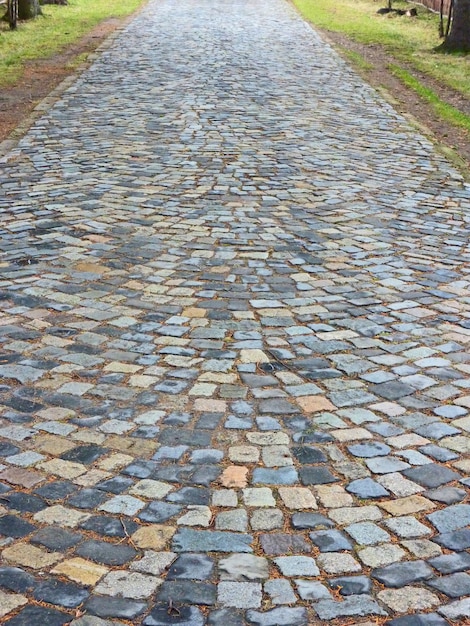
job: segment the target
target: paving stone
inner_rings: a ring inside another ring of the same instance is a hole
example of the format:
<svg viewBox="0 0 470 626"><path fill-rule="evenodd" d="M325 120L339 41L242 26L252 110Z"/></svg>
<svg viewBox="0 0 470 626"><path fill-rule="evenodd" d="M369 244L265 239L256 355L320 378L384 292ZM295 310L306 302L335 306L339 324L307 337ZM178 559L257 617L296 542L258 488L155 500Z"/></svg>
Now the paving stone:
<svg viewBox="0 0 470 626"><path fill-rule="evenodd" d="M386 589L379 592L376 596L388 607L398 613L403 613L421 610L426 610L435 607L440 604L440 600L437 595L425 589L419 588L412 586L408 587L406 586L399 589Z"/></svg>
<svg viewBox="0 0 470 626"><path fill-rule="evenodd" d="M27 598L25 596L18 594L8 594L0 590L0 618L5 616L28 602Z"/></svg>
<svg viewBox="0 0 470 626"><path fill-rule="evenodd" d="M426 491L424 495L431 500L441 502L445 504L450 505L463 500L466 496L466 491L455 487L441 487L436 489Z"/></svg>
<svg viewBox="0 0 470 626"><path fill-rule="evenodd" d="M397 535L402 538L413 538L427 536L432 534L431 529L421 523L413 517L409 516L400 516L402 517L388 519L384 522L388 529L395 533Z"/></svg>
<svg viewBox="0 0 470 626"><path fill-rule="evenodd" d="M361 523L351 524L344 529L354 540L354 541L360 545L373 545L390 541L390 535L384 530L377 525L370 522L363 522Z"/></svg>
<svg viewBox="0 0 470 626"><path fill-rule="evenodd" d="M345 596L365 594L370 594L372 588L371 579L365 576L352 576L350 577L343 577L330 579L329 583L332 589L338 589L341 595Z"/></svg>
<svg viewBox="0 0 470 626"><path fill-rule="evenodd" d="M344 534L337 530L319 530L308 534L312 542L322 553L327 552L337 552L343 550L353 550L353 545Z"/></svg>
<svg viewBox="0 0 470 626"><path fill-rule="evenodd" d="M414 561L408 562L394 563L371 571L371 576L387 587L400 588L409 584L428 580L434 576L432 569L423 561Z"/></svg>
<svg viewBox="0 0 470 626"><path fill-rule="evenodd" d="M382 457L378 457L367 460L366 463L367 467L374 473L381 474L387 474L391 473L398 472L405 470L410 467L409 464L402 461L395 457L388 457L384 456ZM410 477L412 480L414 479Z"/></svg>
<svg viewBox="0 0 470 626"><path fill-rule="evenodd" d="M9 626L28 626L32 624L46 624L49 626L62 626L65 624L70 623L70 614L40 606L28 605L13 617L5 622Z"/></svg>
<svg viewBox="0 0 470 626"><path fill-rule="evenodd" d="M114 544L102 541L90 540L80 545L75 552L81 557L88 558L99 563L107 565L123 565L129 562L137 555L137 551L130 546L119 544Z"/></svg>
<svg viewBox="0 0 470 626"><path fill-rule="evenodd" d="M440 545L451 550L461 551L466 549L470 547L470 529L466 528L444 533L437 535L432 539Z"/></svg>
<svg viewBox="0 0 470 626"><path fill-rule="evenodd" d="M357 561L349 554L337 553L322 553L316 558L317 565L328 574L341 574L361 571L361 567Z"/></svg>
<svg viewBox="0 0 470 626"><path fill-rule="evenodd" d="M177 531L173 538L173 551L178 552L252 552L250 545L253 540L253 536L246 534L238 534L230 532L220 531L204 531L188 529L184 528Z"/></svg>
<svg viewBox="0 0 470 626"><path fill-rule="evenodd" d="M391 450L389 446L380 442L368 442L361 444L355 444L348 447L349 452L355 456L363 458L370 458L388 455Z"/></svg>
<svg viewBox="0 0 470 626"><path fill-rule="evenodd" d="M212 558L206 555L202 554L189 553L178 556L169 569L167 575L166 580L186 579L207 580L211 578L214 567L214 562ZM166 553L172 556L172 561L176 555L173 553Z"/></svg>
<svg viewBox="0 0 470 626"><path fill-rule="evenodd" d="M369 478L366 478L353 481L347 485L346 489L360 498L367 499L384 497L389 495L389 492L377 482Z"/></svg>
<svg viewBox="0 0 470 626"><path fill-rule="evenodd" d="M408 469L403 472L406 477L415 482L427 488L435 488L461 478L459 474L443 466L435 464L428 464L421 466Z"/></svg>
<svg viewBox="0 0 470 626"><path fill-rule="evenodd" d="M253 530L272 530L278 528L282 528L284 524L284 517L282 511L278 509L257 509L252 512L250 521L250 525Z"/></svg>
<svg viewBox="0 0 470 626"><path fill-rule="evenodd" d="M470 525L470 505L462 504L457 504L426 515L427 519L432 523L439 533L451 532Z"/></svg>
<svg viewBox="0 0 470 626"><path fill-rule="evenodd" d="M216 601L216 585L205 582L195 582L187 580L179 580L177 581L167 581L162 584L157 595L158 600L164 602L174 601L176 603L208 605L214 605Z"/></svg>
<svg viewBox="0 0 470 626"><path fill-rule="evenodd" d="M0 567L0 587L19 594L22 594L32 589L35 584L35 577L19 568L3 566L5 567Z"/></svg>
<svg viewBox="0 0 470 626"><path fill-rule="evenodd" d="M143 613L147 609L147 604L126 598L120 598L105 596L94 596L89 599L83 607L92 614L103 618L116 617L129 620L135 618Z"/></svg>
<svg viewBox="0 0 470 626"><path fill-rule="evenodd" d="M137 599L143 599L151 596L162 582L161 580L153 576L149 576L135 572L128 572L125 570L114 570L106 575L94 589L95 593L117 597L121 597Z"/></svg>
<svg viewBox="0 0 470 626"><path fill-rule="evenodd" d="M89 592L76 585L55 580L50 580L41 583L35 587L33 595L35 600L61 606L65 608L74 608L82 604L89 597Z"/></svg>
<svg viewBox="0 0 470 626"><path fill-rule="evenodd" d="M445 554L429 560L429 564L443 574L450 574L470 569L470 554L463 552L459 552L457 553Z"/></svg>
<svg viewBox="0 0 470 626"><path fill-rule="evenodd" d="M143 621L144 626L167 626L170 624L174 624L178 626L204 626L205 622L205 619L202 612L197 607L191 606L180 606L176 615L169 615L168 610L168 603L157 603L148 616Z"/></svg>
<svg viewBox="0 0 470 626"><path fill-rule="evenodd" d="M311 600L316 601L325 598L331 598L331 595L328 589L322 583L315 581L303 579L297 579L293 582L295 582L298 594L304 600Z"/></svg>
<svg viewBox="0 0 470 626"><path fill-rule="evenodd" d="M287 556L283 557L274 558L274 561L284 576L318 576L320 572L317 567L313 558L304 556Z"/></svg>
<svg viewBox="0 0 470 626"><path fill-rule="evenodd" d="M246 611L246 617L247 621L250 626L307 626L308 622L308 618L306 609L301 607L291 608L282 607L269 610L263 613L252 610Z"/></svg>
<svg viewBox="0 0 470 626"><path fill-rule="evenodd" d="M323 599L316 603L315 610L321 620L329 620L341 617L375 615L388 615L372 597L365 594L355 595L346 596L342 602Z"/></svg>
<svg viewBox="0 0 470 626"><path fill-rule="evenodd" d="M358 553L358 557L367 567L376 568L400 561L406 556L405 551L398 546L391 544L381 544L376 546L363 548Z"/></svg>
<svg viewBox="0 0 470 626"><path fill-rule="evenodd" d="M273 605L291 604L296 602L296 597L288 580L282 579L274 579L267 581L264 585L264 592L270 596L271 601Z"/></svg>
<svg viewBox="0 0 470 626"><path fill-rule="evenodd" d="M261 534L259 537L260 542L263 552L268 555L279 555L293 553L307 553L311 551L311 545L300 535L281 533L273 533L271 534Z"/></svg>
<svg viewBox="0 0 470 626"><path fill-rule="evenodd" d="M168 552L155 552L150 550L145 552L141 559L133 561L130 567L131 570L154 575L155 576L159 576L164 573L176 558L177 557L176 553Z"/></svg>
<svg viewBox="0 0 470 626"><path fill-rule="evenodd" d="M322 515L314 513L295 513L292 517L291 521L293 528L301 530L306 529L322 529L334 527L334 523L326 517Z"/></svg>
<svg viewBox="0 0 470 626"><path fill-rule="evenodd" d="M470 615L470 598L466 598L464 599L449 603L448 605L442 607L438 610L442 615L450 620L456 620L460 618L468 618Z"/></svg>
<svg viewBox="0 0 470 626"><path fill-rule="evenodd" d="M257 608L261 606L262 590L260 583L242 582L235 582L228 581L224 582L220 582L217 587L217 600L220 605L238 608Z"/></svg>
<svg viewBox="0 0 470 626"><path fill-rule="evenodd" d="M416 613L415 614L401 617L386 622L387 626L449 626L449 623L435 613L420 614Z"/></svg>
<svg viewBox="0 0 470 626"><path fill-rule="evenodd" d="M315 485L332 483L338 480L326 467L305 466L299 470L300 480L304 485Z"/></svg>
<svg viewBox="0 0 470 626"><path fill-rule="evenodd" d="M428 581L428 585L437 590L452 598L457 598L469 595L470 583L470 575L461 572L459 573L455 573L448 576L444 576Z"/></svg>

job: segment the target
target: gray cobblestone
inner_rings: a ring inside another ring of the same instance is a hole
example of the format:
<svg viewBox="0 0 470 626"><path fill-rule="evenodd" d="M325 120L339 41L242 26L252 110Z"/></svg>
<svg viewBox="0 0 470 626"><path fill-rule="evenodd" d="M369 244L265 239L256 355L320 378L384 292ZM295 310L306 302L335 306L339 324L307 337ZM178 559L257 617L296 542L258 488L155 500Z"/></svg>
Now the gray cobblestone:
<svg viewBox="0 0 470 626"><path fill-rule="evenodd" d="M0 446L1 618L5 623L92 626L117 626L120 620L142 626L225 624L229 626L300 626L334 619L367 624L390 611L390 623L406 626L468 619L470 523L468 501L470 434L468 229L470 202L469 185L438 151L353 71L334 49L283 0L197 1L150 0L124 27L102 45L87 68L54 95L55 105L40 104L41 116L0 158L0 344Z"/></svg>

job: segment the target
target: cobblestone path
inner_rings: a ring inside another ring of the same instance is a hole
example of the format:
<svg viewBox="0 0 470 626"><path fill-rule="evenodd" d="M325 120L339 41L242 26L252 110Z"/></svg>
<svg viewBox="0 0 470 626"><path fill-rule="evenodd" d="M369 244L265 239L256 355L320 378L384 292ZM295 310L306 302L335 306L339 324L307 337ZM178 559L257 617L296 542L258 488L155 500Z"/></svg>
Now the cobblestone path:
<svg viewBox="0 0 470 626"><path fill-rule="evenodd" d="M1 172L0 385L0 623L12 626L163 626L262 626L351 625L435 626L468 624L470 612L470 506L467 495L470 445L470 290L468 240L470 190L443 157L370 89L282 0L156 0L141 13L4 159Z"/></svg>

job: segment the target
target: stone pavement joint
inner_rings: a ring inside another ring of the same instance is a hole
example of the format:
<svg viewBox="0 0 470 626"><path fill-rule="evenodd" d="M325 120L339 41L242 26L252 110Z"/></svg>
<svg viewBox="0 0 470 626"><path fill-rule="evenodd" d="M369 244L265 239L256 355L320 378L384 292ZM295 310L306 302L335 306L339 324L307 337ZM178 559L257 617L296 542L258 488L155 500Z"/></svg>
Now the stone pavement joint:
<svg viewBox="0 0 470 626"><path fill-rule="evenodd" d="M470 414L470 291L468 237L470 190L456 170L367 84L283 1L153 0L103 48L92 63L1 160L0 193L0 624L11 626L298 626L317 625L464 626L470 618Z"/></svg>

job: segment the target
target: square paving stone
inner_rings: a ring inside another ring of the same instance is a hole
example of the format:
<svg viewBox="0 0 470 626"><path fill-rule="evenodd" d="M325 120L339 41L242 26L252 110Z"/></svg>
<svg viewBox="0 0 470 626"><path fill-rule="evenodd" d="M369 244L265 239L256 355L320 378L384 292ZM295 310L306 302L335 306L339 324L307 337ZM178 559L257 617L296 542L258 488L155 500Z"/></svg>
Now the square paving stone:
<svg viewBox="0 0 470 626"><path fill-rule="evenodd" d="M300 479L303 485L312 485L333 483L339 480L325 467L306 466L299 469Z"/></svg>
<svg viewBox="0 0 470 626"><path fill-rule="evenodd" d="M108 565L123 565L127 563L137 556L137 551L132 547L120 544L114 544L102 541L91 540L80 545L76 552L81 557L90 559L96 562Z"/></svg>
<svg viewBox="0 0 470 626"><path fill-rule="evenodd" d="M371 576L387 587L400 588L412 583L424 581L434 577L432 569L423 561L419 561L393 563L387 566L372 570Z"/></svg>
<svg viewBox="0 0 470 626"><path fill-rule="evenodd" d="M126 534L132 534L140 527L134 521L127 518L124 520L105 515L99 515L88 518L79 525L82 529L91 531L101 535L112 537L123 538L127 536Z"/></svg>
<svg viewBox="0 0 470 626"><path fill-rule="evenodd" d="M96 485L96 488L104 491L112 493L118 495L132 486L134 482L131 478L127 478L123 476L117 476L102 482Z"/></svg>
<svg viewBox="0 0 470 626"><path fill-rule="evenodd" d="M354 540L354 541L360 545L373 545L390 541L390 535L380 527L371 522L361 522L353 524L346 527L345 530Z"/></svg>
<svg viewBox="0 0 470 626"><path fill-rule="evenodd" d="M431 529L420 522L415 518L411 516L401 516L396 518L390 518L385 521L385 525L393 532L401 538L416 538L431 535L432 533Z"/></svg>
<svg viewBox="0 0 470 626"><path fill-rule="evenodd" d="M353 481L346 486L347 491L354 494L358 497L364 499L382 498L391 495L382 485L370 478L365 478Z"/></svg>
<svg viewBox="0 0 470 626"><path fill-rule="evenodd" d="M398 400L406 396L413 394L416 390L410 385L396 381L391 381L389 382L369 385L369 390L373 393L381 397L391 401Z"/></svg>
<svg viewBox="0 0 470 626"><path fill-rule="evenodd" d="M274 561L284 576L318 576L320 573L318 568L315 563L314 558L303 556L285 556L274 559Z"/></svg>
<svg viewBox="0 0 470 626"><path fill-rule="evenodd" d="M168 603L163 604L158 603L154 607L150 614L143 620L143 626L204 626L205 622L205 618L199 609L193 606L179 606L177 610L169 613Z"/></svg>
<svg viewBox="0 0 470 626"><path fill-rule="evenodd" d="M310 538L313 544L317 546L321 552L338 552L344 550L352 550L353 546L352 544L343 533L337 530L321 530L309 533Z"/></svg>
<svg viewBox="0 0 470 626"><path fill-rule="evenodd" d="M338 602L334 600L328 600L324 599L315 604L315 610L321 620L330 620L341 617L372 615L388 615L377 603L371 596L364 594L354 595L345 596L344 602Z"/></svg>
<svg viewBox="0 0 470 626"><path fill-rule="evenodd" d="M0 588L7 589L7 590L22 594L32 589L36 585L35 577L19 568L11 567L0 567Z"/></svg>
<svg viewBox="0 0 470 626"><path fill-rule="evenodd" d="M319 514L313 513L306 513L300 512L293 515L291 520L291 524L293 528L298 530L311 529L321 529L332 528L336 525L331 520L324 516Z"/></svg>
<svg viewBox="0 0 470 626"><path fill-rule="evenodd" d="M207 580L211 578L214 568L214 560L210 557L204 554L191 553L180 555L172 564L168 571L166 579L169 581L179 579Z"/></svg>
<svg viewBox="0 0 470 626"><path fill-rule="evenodd" d="M106 596L94 596L89 599L84 606L85 610L93 615L96 615L103 618L111 618L116 617L131 620L142 614L147 608L147 604L143 602L134 601L127 598L122 598Z"/></svg>
<svg viewBox="0 0 470 626"><path fill-rule="evenodd" d="M268 555L280 555L302 553L310 553L312 550L312 546L300 535L294 535L282 533L274 533L270 534L260 534L260 542L264 553Z"/></svg>
<svg viewBox="0 0 470 626"><path fill-rule="evenodd" d="M34 625L61 626L70 623L71 615L53 609L49 609L38 606L29 605L15 616L3 623L9 626L30 626Z"/></svg>
<svg viewBox="0 0 470 626"><path fill-rule="evenodd" d="M470 525L470 505L466 504L459 504L450 506L427 515L427 519L433 524L439 533L451 532Z"/></svg>
<svg viewBox="0 0 470 626"><path fill-rule="evenodd" d="M389 446L383 443L379 442L366 442L347 446L349 452L353 455L357 457L364 458L372 458L380 456L384 456L388 455L391 450Z"/></svg>
<svg viewBox="0 0 470 626"><path fill-rule="evenodd" d="M446 448L441 447L433 444L429 444L418 448L420 452L440 462L446 462L458 458L458 454L452 452Z"/></svg>
<svg viewBox="0 0 470 626"><path fill-rule="evenodd" d="M223 623L223 626L245 626L246 622L244 621L243 612L235 609L230 609L221 609L210 612L207 622L208 626L221 626Z"/></svg>
<svg viewBox="0 0 470 626"><path fill-rule="evenodd" d="M453 471L446 467L433 463L423 465L405 470L403 473L409 479L427 488L435 488L448 483L463 478L458 473Z"/></svg>
<svg viewBox="0 0 470 626"><path fill-rule="evenodd" d="M461 572L459 573L455 573L448 576L440 577L430 581L427 584L448 596L453 598L457 598L470 595L470 575Z"/></svg>
<svg viewBox="0 0 470 626"><path fill-rule="evenodd" d="M253 610L246 611L246 620L250 626L308 626L308 619L307 610L302 607L291 608L283 607L281 608L277 608L264 612L260 612Z"/></svg>
<svg viewBox="0 0 470 626"><path fill-rule="evenodd" d="M385 626L449 626L449 622L435 613L429 613L425 614L417 614L404 616L385 622Z"/></svg>
<svg viewBox="0 0 470 626"><path fill-rule="evenodd" d="M31 538L31 543L42 545L53 551L63 552L80 542L84 538L78 533L74 533L60 527L48 526L41 529Z"/></svg>
<svg viewBox="0 0 470 626"><path fill-rule="evenodd" d="M178 581L167 581L162 584L158 591L157 596L158 601L168 602L171 600L175 603L181 603L193 605L214 605L216 602L216 585L204 582L195 582L188 580L180 580Z"/></svg>
<svg viewBox="0 0 470 626"><path fill-rule="evenodd" d="M294 456L301 464L305 464L326 463L328 459L324 452L318 448L313 446L300 446L292 448L292 452Z"/></svg>
<svg viewBox="0 0 470 626"><path fill-rule="evenodd" d="M183 507L178 505L165 502L153 502L145 508L139 513L138 518L145 522L161 523L166 521L177 515L181 512Z"/></svg>
<svg viewBox="0 0 470 626"><path fill-rule="evenodd" d="M366 464L370 471L374 473L381 474L391 473L395 472L399 472L406 469L410 467L409 464L402 461L395 457L391 456L385 456L383 457L376 457L371 459L367 459Z"/></svg>
<svg viewBox="0 0 470 626"><path fill-rule="evenodd" d="M208 489L193 487L184 487L168 495L166 499L170 502L180 503L186 505L209 505L210 501L210 490Z"/></svg>
<svg viewBox="0 0 470 626"><path fill-rule="evenodd" d="M329 584L332 589L338 589L343 596L365 594L370 594L372 587L372 583L369 577L363 576L352 576L350 577L343 577L330 579Z"/></svg>
<svg viewBox="0 0 470 626"><path fill-rule="evenodd" d="M450 505L455 503L460 502L466 497L467 493L464 489L460 489L456 487L442 487L435 489L426 491L423 495L431 500L441 502L445 504Z"/></svg>
<svg viewBox="0 0 470 626"><path fill-rule="evenodd" d="M35 531L38 528L25 520L14 515L5 515L0 518L0 535L3 535L7 537L18 538L24 537Z"/></svg>
<svg viewBox="0 0 470 626"><path fill-rule="evenodd" d="M79 487L68 481L56 481L47 484L35 490L33 493L49 501L62 501L70 495L78 491Z"/></svg>
<svg viewBox="0 0 470 626"><path fill-rule="evenodd" d="M47 503L42 499L33 495L20 492L14 492L10 491L1 501L8 508L23 513L36 513L48 507Z"/></svg>
<svg viewBox="0 0 470 626"><path fill-rule="evenodd" d="M51 580L41 582L35 589L33 595L35 600L61 606L65 608L75 608L84 602L89 597L89 592L81 587L70 583L64 583L58 580Z"/></svg>
<svg viewBox="0 0 470 626"><path fill-rule="evenodd" d="M76 462L87 465L92 463L108 452L108 449L93 444L78 446L59 456L64 460Z"/></svg>
<svg viewBox="0 0 470 626"><path fill-rule="evenodd" d="M252 535L220 531L203 531L184 528L178 530L173 539L173 551L178 552L243 552L251 553L253 551L250 545L253 541Z"/></svg>
<svg viewBox="0 0 470 626"><path fill-rule="evenodd" d="M470 554L466 552L459 552L457 553L441 555L431 559L427 562L433 567L443 574L450 574L456 572L465 571L470 569Z"/></svg>
<svg viewBox="0 0 470 626"><path fill-rule="evenodd" d="M253 471L253 476L252 480L253 484L291 485L298 482L298 475L296 470L292 467L283 467L279 469L257 468Z"/></svg>
<svg viewBox="0 0 470 626"><path fill-rule="evenodd" d="M458 530L452 532L442 533L433 537L433 541L434 541L440 545L451 550L461 551L470 548L470 528L466 528Z"/></svg>
<svg viewBox="0 0 470 626"><path fill-rule="evenodd" d="M87 489L83 489L73 495L68 499L67 504L80 509L94 509L100 506L104 501L108 499L108 495L102 491L92 488Z"/></svg>

